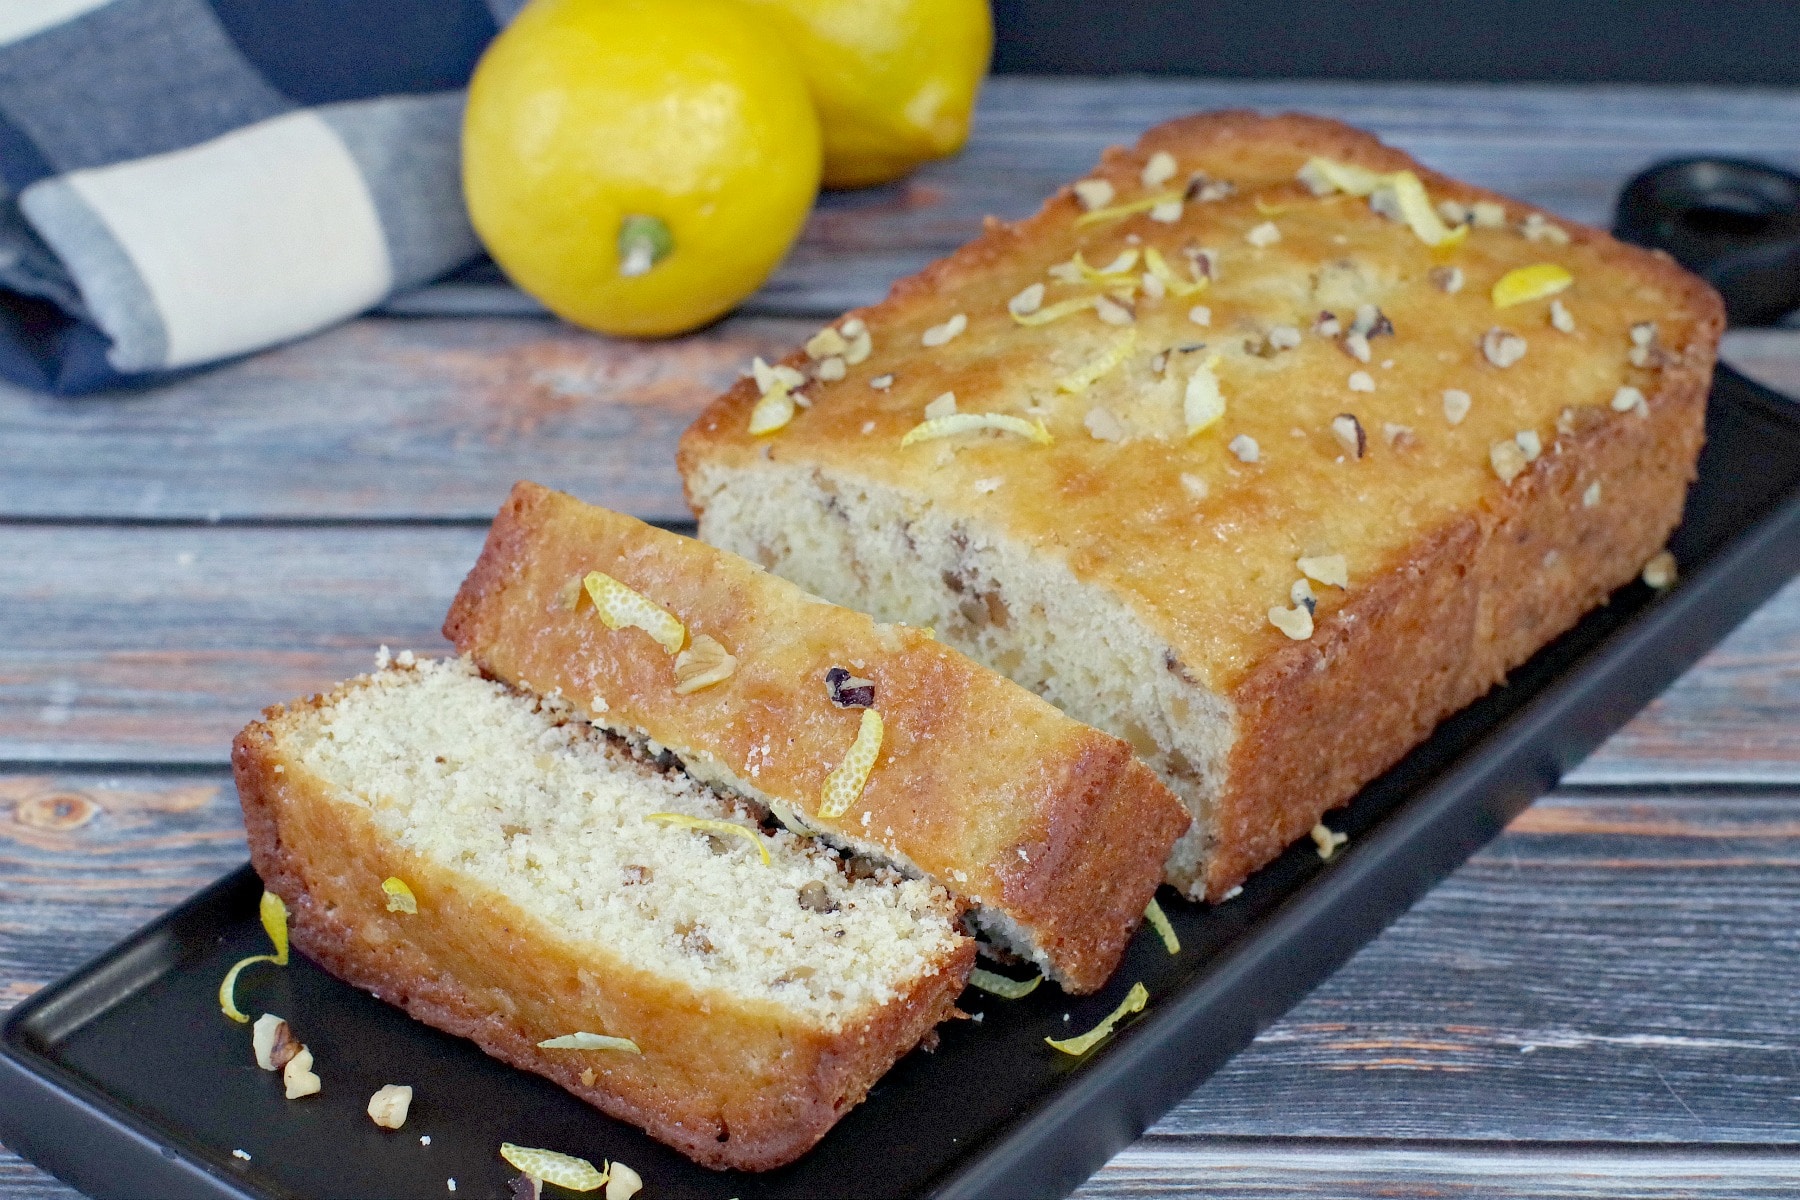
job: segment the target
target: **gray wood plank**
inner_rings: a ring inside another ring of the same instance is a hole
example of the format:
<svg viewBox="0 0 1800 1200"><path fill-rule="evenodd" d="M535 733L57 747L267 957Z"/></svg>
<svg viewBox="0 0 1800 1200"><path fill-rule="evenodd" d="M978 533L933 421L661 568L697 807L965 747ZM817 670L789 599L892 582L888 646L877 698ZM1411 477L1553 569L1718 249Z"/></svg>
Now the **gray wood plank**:
<svg viewBox="0 0 1800 1200"><path fill-rule="evenodd" d="M1489 1145L1390 1146L1291 1140L1229 1141L1149 1139L1118 1156L1074 1195L1084 1200L1127 1197L1340 1200L1458 1200L1614 1200L1625 1195L1643 1200L1747 1200L1793 1196L1800 1187L1800 1156L1786 1151L1711 1149L1497 1147Z"/></svg>
<svg viewBox="0 0 1800 1200"><path fill-rule="evenodd" d="M1758 1194L1800 1174L1800 1036L1793 1030L1792 1003L1800 978L1800 792L1744 794L1557 793L1540 802L1098 1176L1086 1195L1453 1195ZM59 771L0 774L0 1007L9 1007L242 860L235 801L225 772ZM0 1198L55 1195L54 1185L0 1161Z"/></svg>
<svg viewBox="0 0 1800 1200"><path fill-rule="evenodd" d="M445 646L437 631L450 599L480 548L480 527L350 525L312 527L0 526L0 762L224 763L231 734L264 705L316 691L366 668L377 644L436 652ZM1570 777L1576 783L1667 781L1778 782L1800 778L1800 582L1786 589Z"/></svg>

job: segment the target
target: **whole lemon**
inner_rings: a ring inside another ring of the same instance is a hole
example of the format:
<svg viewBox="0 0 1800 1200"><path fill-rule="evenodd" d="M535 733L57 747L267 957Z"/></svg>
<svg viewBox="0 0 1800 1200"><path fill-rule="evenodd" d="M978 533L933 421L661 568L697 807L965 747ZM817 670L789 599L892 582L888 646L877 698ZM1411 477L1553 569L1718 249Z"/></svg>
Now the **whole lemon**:
<svg viewBox="0 0 1800 1200"><path fill-rule="evenodd" d="M608 333L655 337L683 332L713 320L758 287L778 265L803 225L820 183L820 126L796 61L767 22L735 0L533 0L488 47L471 80L463 137L463 183L470 219L489 252L518 285L568 321Z"/></svg>
<svg viewBox="0 0 1800 1200"><path fill-rule="evenodd" d="M863 187L898 179L926 161L952 154L966 142L977 92L988 67L993 45L992 17L986 0L745 0L774 19L797 54L821 116L824 136L824 183L831 187Z"/></svg>

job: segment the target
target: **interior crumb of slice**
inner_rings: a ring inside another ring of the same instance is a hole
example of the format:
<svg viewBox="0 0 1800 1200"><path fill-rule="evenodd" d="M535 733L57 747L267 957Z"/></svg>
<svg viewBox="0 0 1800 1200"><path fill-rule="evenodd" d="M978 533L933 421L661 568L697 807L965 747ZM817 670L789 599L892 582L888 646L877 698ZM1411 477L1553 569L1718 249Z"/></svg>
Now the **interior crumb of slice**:
<svg viewBox="0 0 1800 1200"><path fill-rule="evenodd" d="M1061 565L875 483L828 477L816 468L765 463L753 469L702 468L688 481L701 511L700 537L750 560L828 600L886 620L933 628L940 639L1039 694L1075 718L1127 740L1193 812L1194 824L1172 850L1167 877L1184 891L1197 896L1213 835L1212 813L1233 731L1229 704L1182 671L1165 642L1099 589L1082 585Z"/></svg>
<svg viewBox="0 0 1800 1200"><path fill-rule="evenodd" d="M833 1029L900 995L953 951L958 938L951 901L935 884L885 871L853 880L834 850L784 831L769 835L721 796L679 772L664 770L569 713L561 703L521 693L482 678L465 659L380 671L346 690L318 712L302 714L286 744L302 765L372 812L376 824L392 841L495 890L572 941L591 943L659 975L745 998L769 1000ZM659 812L730 821L756 831L772 860L766 865L750 839L650 820Z"/></svg>

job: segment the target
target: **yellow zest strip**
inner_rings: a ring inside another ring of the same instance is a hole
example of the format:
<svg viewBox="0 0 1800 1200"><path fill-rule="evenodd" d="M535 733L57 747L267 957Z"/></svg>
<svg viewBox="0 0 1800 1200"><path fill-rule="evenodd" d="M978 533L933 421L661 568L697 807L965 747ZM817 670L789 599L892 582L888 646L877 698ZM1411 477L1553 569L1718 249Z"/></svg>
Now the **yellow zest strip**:
<svg viewBox="0 0 1800 1200"><path fill-rule="evenodd" d="M1135 329L1130 329L1107 349L1069 375L1058 381L1058 389L1067 393L1080 393L1118 366L1128 357L1135 345L1137 335Z"/></svg>
<svg viewBox="0 0 1800 1200"><path fill-rule="evenodd" d="M641 1054L641 1050L635 1042L629 1039L586 1032L578 1032L540 1041L537 1046L544 1049L611 1050L634 1054Z"/></svg>
<svg viewBox="0 0 1800 1200"><path fill-rule="evenodd" d="M1313 180L1350 195L1364 197L1370 195L1388 179L1385 175L1365 168L1320 157L1315 157L1308 160L1299 173L1300 181L1316 192L1320 189Z"/></svg>
<svg viewBox="0 0 1800 1200"><path fill-rule="evenodd" d="M1100 221L1116 219L1147 211L1167 202L1183 200L1183 192L1176 190L1156 194L1134 201L1090 211L1076 218L1074 226L1078 228Z"/></svg>
<svg viewBox="0 0 1800 1200"><path fill-rule="evenodd" d="M382 882L382 889L386 896L386 906L388 911L409 914L416 914L418 910L416 897L408 885L397 877L389 877Z"/></svg>
<svg viewBox="0 0 1800 1200"><path fill-rule="evenodd" d="M1574 277L1566 268L1553 263L1541 263L1510 270L1493 285L1490 297L1495 308L1504 308L1556 295L1572 285Z"/></svg>
<svg viewBox="0 0 1800 1200"><path fill-rule="evenodd" d="M752 843L760 853L763 863L767 866L772 861L762 838L752 829L730 821L699 818L684 814L661 812L651 814L645 819L658 823L706 831L710 833L733 835L744 838Z"/></svg>
<svg viewBox="0 0 1800 1200"><path fill-rule="evenodd" d="M1087 263L1081 251L1077 250L1067 264L1051 273L1055 275L1060 273L1070 282L1082 280L1108 285L1128 283L1133 279L1132 272L1140 256L1139 250L1133 246L1122 251L1110 262L1102 267L1094 267Z"/></svg>
<svg viewBox="0 0 1800 1200"><path fill-rule="evenodd" d="M1170 956L1180 952L1180 941L1172 925L1157 901L1153 897L1145 910L1146 918L1159 936Z"/></svg>
<svg viewBox="0 0 1800 1200"><path fill-rule="evenodd" d="M500 1157L528 1177L576 1192L593 1191L605 1186L609 1179L609 1173L597 1169L588 1160L548 1150L503 1143L500 1149Z"/></svg>
<svg viewBox="0 0 1800 1200"><path fill-rule="evenodd" d="M1028 980L1018 980L980 968L974 968L968 976L968 985L1005 999L1019 999L1033 992L1043 981L1043 975L1035 976Z"/></svg>
<svg viewBox="0 0 1800 1200"><path fill-rule="evenodd" d="M219 1000L222 1012L229 1018L241 1024L249 1024L249 1017L237 1008L234 997L236 980L243 969L255 963L267 962L284 967L289 961L289 945L286 905L278 895L265 890L260 900L259 911L261 922L275 950L275 954L250 956L235 963L222 981L219 990Z"/></svg>
<svg viewBox="0 0 1800 1200"><path fill-rule="evenodd" d="M1460 243L1467 235L1467 225L1459 225L1454 232L1445 224L1432 206L1428 193L1415 173L1405 170L1394 173L1389 179L1402 215L1416 236L1428 246L1437 247L1451 246Z"/></svg>
<svg viewBox="0 0 1800 1200"><path fill-rule="evenodd" d="M1095 307L1100 299L1099 295L1085 295L1067 299L1041 308L1035 312L1023 315L1016 313L1011 314L1018 324L1027 326L1042 325L1083 310Z"/></svg>
<svg viewBox="0 0 1800 1200"><path fill-rule="evenodd" d="M1148 992L1142 982L1133 985L1120 1005L1091 1030L1086 1033L1070 1039L1045 1038L1046 1042L1054 1048L1064 1053L1075 1056L1083 1055L1111 1034L1118 1022L1128 1015L1142 1011L1148 1003Z"/></svg>
<svg viewBox="0 0 1800 1200"><path fill-rule="evenodd" d="M1213 369L1221 358L1217 352L1211 354L1198 366L1190 377L1184 393L1184 413L1187 435L1191 437L1217 424L1225 414L1226 403Z"/></svg>
<svg viewBox="0 0 1800 1200"><path fill-rule="evenodd" d="M748 430L751 435L759 436L775 432L790 423L796 413L796 405L792 394L785 385L778 384L758 399L752 409Z"/></svg>
<svg viewBox="0 0 1800 1200"><path fill-rule="evenodd" d="M823 786L818 816L837 819L860 800L867 780L873 769L882 744L884 729L883 721L876 709L863 709L858 733L841 764L827 776Z"/></svg>
<svg viewBox="0 0 1800 1200"><path fill-rule="evenodd" d="M686 629L677 618L639 593L602 572L590 571L582 581L603 623L611 630L632 627L643 629L671 655L678 654L686 638Z"/></svg>
<svg viewBox="0 0 1800 1200"><path fill-rule="evenodd" d="M1203 291L1208 285L1207 279L1184 280L1172 269L1164 257L1156 247L1147 247L1144 253L1144 261L1151 274L1162 282L1170 294L1180 299Z"/></svg>
<svg viewBox="0 0 1800 1200"><path fill-rule="evenodd" d="M958 413L928 420L916 426L901 438L902 448L918 442L934 440L990 429L1015 434L1037 444L1052 445L1053 438L1040 420L1028 421L1020 417L1003 414L981 413Z"/></svg>

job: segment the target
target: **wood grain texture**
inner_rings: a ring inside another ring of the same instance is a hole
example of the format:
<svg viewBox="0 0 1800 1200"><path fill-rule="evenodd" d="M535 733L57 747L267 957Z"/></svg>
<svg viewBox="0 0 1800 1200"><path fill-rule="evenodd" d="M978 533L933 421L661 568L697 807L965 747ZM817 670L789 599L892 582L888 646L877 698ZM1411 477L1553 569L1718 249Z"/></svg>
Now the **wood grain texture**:
<svg viewBox="0 0 1800 1200"><path fill-rule="evenodd" d="M1800 983L1800 791L1750 794L1559 793L1545 798L1088 1184L1084 1196L1756 1195L1800 1180L1800 1042L1790 1014ZM223 772L59 772L0 774L0 1007L12 1005L242 860L242 837L229 780ZM52 1183L0 1171L0 1198L61 1195ZM1718 1144L1764 1148L1723 1159Z"/></svg>
<svg viewBox="0 0 1800 1200"><path fill-rule="evenodd" d="M474 527L359 525L311 527L0 526L0 762L224 763L231 735L267 704L315 692L367 668L379 643L436 653L447 649L438 631L451 598L479 551L484 530ZM1651 781L1800 781L1800 599L1800 583L1775 598L1576 771L1570 782L1624 784Z"/></svg>

